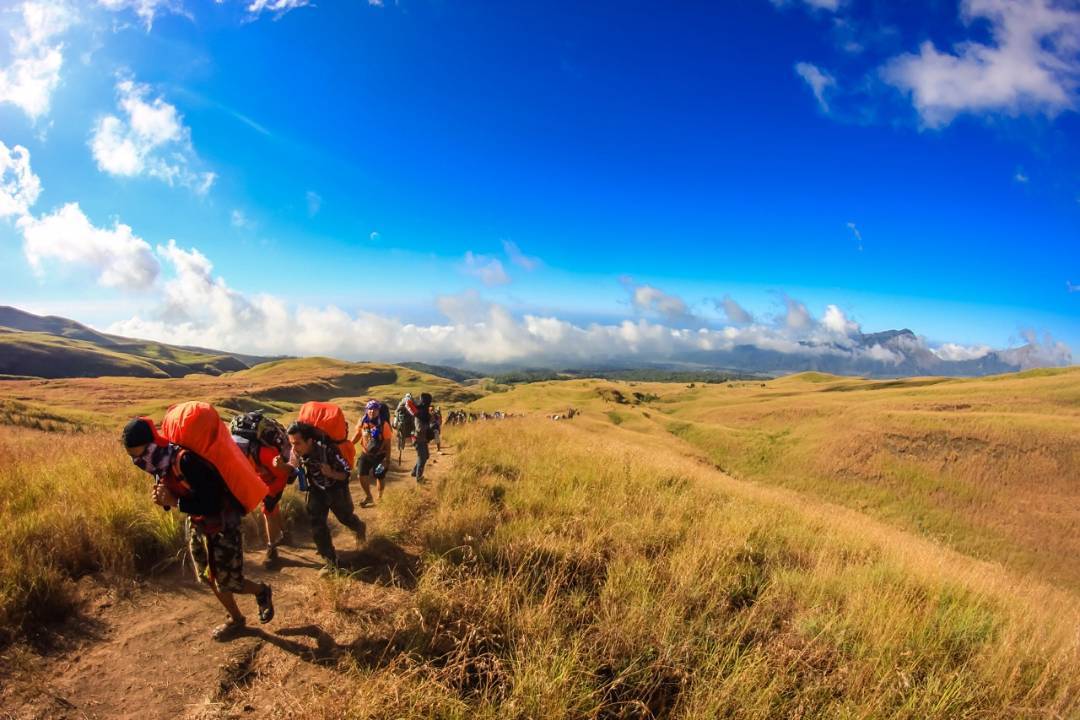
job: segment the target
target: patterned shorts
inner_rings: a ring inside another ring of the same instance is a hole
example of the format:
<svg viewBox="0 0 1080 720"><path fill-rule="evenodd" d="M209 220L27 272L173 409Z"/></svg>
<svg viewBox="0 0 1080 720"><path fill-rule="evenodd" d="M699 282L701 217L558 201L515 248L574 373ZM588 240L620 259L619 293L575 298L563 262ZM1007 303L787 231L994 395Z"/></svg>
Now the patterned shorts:
<svg viewBox="0 0 1080 720"><path fill-rule="evenodd" d="M197 580L207 584L213 584L219 592L241 592L244 586L243 565L243 546L240 522L226 524L222 530L215 534L207 535L197 522L189 522L188 547L194 566Z"/></svg>

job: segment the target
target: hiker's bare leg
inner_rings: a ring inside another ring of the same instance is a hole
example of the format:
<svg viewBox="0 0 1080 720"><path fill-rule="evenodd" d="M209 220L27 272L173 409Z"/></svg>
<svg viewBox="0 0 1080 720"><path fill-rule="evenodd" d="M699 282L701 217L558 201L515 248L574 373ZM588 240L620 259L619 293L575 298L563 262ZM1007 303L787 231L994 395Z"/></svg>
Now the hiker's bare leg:
<svg viewBox="0 0 1080 720"><path fill-rule="evenodd" d="M280 506L275 506L272 512L268 515L264 514L264 518L268 543L271 546L277 545L281 540L283 533L283 522L280 510Z"/></svg>
<svg viewBox="0 0 1080 720"><path fill-rule="evenodd" d="M371 491L370 483L368 477L365 475L360 475L359 480L362 488L365 494L365 502L374 500Z"/></svg>
<svg viewBox="0 0 1080 720"><path fill-rule="evenodd" d="M227 611L236 623L244 621L244 616L239 609L232 592L219 591L214 584L210 584L211 589L218 600Z"/></svg>

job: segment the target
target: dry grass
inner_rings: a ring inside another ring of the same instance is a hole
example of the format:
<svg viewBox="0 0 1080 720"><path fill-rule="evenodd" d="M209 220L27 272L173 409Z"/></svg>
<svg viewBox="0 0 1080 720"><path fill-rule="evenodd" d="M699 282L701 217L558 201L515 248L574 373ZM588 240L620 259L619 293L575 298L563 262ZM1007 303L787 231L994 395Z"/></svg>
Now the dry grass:
<svg viewBox="0 0 1080 720"><path fill-rule="evenodd" d="M407 523L400 531L426 547L425 569L410 606L398 609L389 665L355 668L362 689L339 714L324 704L311 715L371 718L470 717L490 718L577 717L610 718L834 718L1070 717L1080 710L1076 599L1038 585L1018 588L1009 574L857 516L804 510L786 494L749 490L677 452L640 448L628 431L599 435L582 428L511 421L468 429L452 480L439 485L432 508L420 513L421 495L398 495L391 516Z"/></svg>
<svg viewBox="0 0 1080 720"><path fill-rule="evenodd" d="M85 574L99 571L118 578L129 578L148 571L177 552L181 545L181 528L175 512L166 514L149 503L146 476L134 469L114 437L95 433L70 435L4 427L0 437L0 528L0 559L0 638L9 637L30 623L59 617L73 609L76 599L74 580Z"/></svg>
<svg viewBox="0 0 1080 720"><path fill-rule="evenodd" d="M587 381L530 385L475 402L480 408L553 413L571 404L584 410L588 418L640 433L642 445L674 445L739 478L786 488L862 511L972 555L1005 563L1009 567L1080 591L1080 465L1080 368L965 380L929 378L877 382L809 373L762 383L687 386L670 384ZM615 391L630 399L634 392L658 398L644 403L621 404L610 400Z"/></svg>

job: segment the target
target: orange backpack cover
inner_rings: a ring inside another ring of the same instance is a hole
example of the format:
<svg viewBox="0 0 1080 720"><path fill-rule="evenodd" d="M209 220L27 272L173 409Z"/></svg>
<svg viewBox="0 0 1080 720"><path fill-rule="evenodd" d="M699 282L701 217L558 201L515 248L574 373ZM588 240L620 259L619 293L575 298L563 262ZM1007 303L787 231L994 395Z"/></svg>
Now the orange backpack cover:
<svg viewBox="0 0 1080 720"><path fill-rule="evenodd" d="M160 434L169 441L188 449L208 461L218 470L231 492L247 512L252 511L267 495L267 486L258 475L245 455L232 439L228 429L212 405L201 402L185 402L168 407L160 428Z"/></svg>
<svg viewBox="0 0 1080 720"><path fill-rule="evenodd" d="M338 405L331 403L310 401L302 405L299 410L298 421L315 426L324 432L336 444L351 467L355 467L356 447L348 437L348 427L344 412Z"/></svg>

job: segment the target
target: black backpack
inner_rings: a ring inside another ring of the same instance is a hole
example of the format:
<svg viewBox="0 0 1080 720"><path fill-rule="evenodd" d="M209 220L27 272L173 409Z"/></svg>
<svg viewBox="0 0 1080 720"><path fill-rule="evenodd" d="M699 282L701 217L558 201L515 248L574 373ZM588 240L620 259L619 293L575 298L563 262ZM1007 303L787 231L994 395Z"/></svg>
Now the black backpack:
<svg viewBox="0 0 1080 720"><path fill-rule="evenodd" d="M285 429L276 419L266 417L261 409L238 415L231 420L229 433L249 440L248 453L253 457L257 457L259 446L270 446L287 458L289 451L288 437Z"/></svg>

